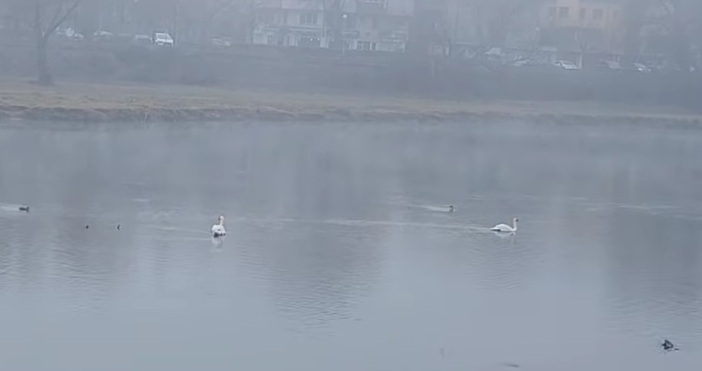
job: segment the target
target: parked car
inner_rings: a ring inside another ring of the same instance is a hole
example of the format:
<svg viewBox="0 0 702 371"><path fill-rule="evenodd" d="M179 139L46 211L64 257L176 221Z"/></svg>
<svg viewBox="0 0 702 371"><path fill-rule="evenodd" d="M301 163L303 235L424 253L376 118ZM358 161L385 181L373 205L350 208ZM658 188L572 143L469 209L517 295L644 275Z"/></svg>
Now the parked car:
<svg viewBox="0 0 702 371"><path fill-rule="evenodd" d="M96 41L110 41L112 40L114 36L111 32L105 31L97 31L93 33L93 40Z"/></svg>
<svg viewBox="0 0 702 371"><path fill-rule="evenodd" d="M514 67L523 67L531 64L531 61L527 59L521 59L511 63L510 65Z"/></svg>
<svg viewBox="0 0 702 371"><path fill-rule="evenodd" d="M612 60L601 60L597 65L597 67L601 69L616 70L622 70L623 68L620 62Z"/></svg>
<svg viewBox="0 0 702 371"><path fill-rule="evenodd" d="M651 73L652 71L652 69L644 64L640 63L633 63L633 69L639 72L647 73Z"/></svg>
<svg viewBox="0 0 702 371"><path fill-rule="evenodd" d="M213 38L212 41L211 40L213 46L222 47L230 47L232 44L231 40L227 38Z"/></svg>
<svg viewBox="0 0 702 371"><path fill-rule="evenodd" d="M167 33L163 32L158 32L154 34L153 43L158 46L174 46L174 41L172 37Z"/></svg>
<svg viewBox="0 0 702 371"><path fill-rule="evenodd" d="M60 28L57 32L57 35L64 37L68 39L79 40L83 40L84 36L80 33L70 27L62 30Z"/></svg>
<svg viewBox="0 0 702 371"><path fill-rule="evenodd" d="M568 61L562 60L558 60L553 64L557 67L561 69L568 70L580 70L580 67L573 63Z"/></svg>
<svg viewBox="0 0 702 371"><path fill-rule="evenodd" d="M132 39L132 43L136 44L137 45L151 45L153 42L151 36L142 34L137 34L139 35L135 35Z"/></svg>

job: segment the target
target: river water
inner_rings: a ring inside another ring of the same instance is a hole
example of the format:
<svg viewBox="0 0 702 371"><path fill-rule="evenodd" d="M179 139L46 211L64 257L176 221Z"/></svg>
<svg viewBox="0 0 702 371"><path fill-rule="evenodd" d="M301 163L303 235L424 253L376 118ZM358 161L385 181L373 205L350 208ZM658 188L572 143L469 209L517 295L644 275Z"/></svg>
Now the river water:
<svg viewBox="0 0 702 371"><path fill-rule="evenodd" d="M688 127L638 127L634 125L458 124L214 124L111 125L6 123L0 126L0 365L11 371L235 370L384 371L465 370L693 370L702 362L702 130ZM519 232L514 236L497 236L486 227L520 217ZM225 215L229 235L218 244L208 233L219 214ZM658 344L667 337L682 349L666 355ZM32 206L29 214L16 210L21 203Z"/></svg>

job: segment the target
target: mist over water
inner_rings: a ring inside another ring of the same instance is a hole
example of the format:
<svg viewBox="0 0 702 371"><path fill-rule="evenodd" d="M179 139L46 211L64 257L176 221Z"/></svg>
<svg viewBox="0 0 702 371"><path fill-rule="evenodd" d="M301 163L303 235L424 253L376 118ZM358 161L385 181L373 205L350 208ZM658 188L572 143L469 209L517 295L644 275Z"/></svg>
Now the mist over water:
<svg viewBox="0 0 702 371"><path fill-rule="evenodd" d="M702 361L702 161L702 130L668 127L547 125L515 123L499 124L228 124L128 125L41 124L0 126L0 363L8 370L283 370L502 370L515 363L525 370L691 370ZM517 236L497 236L486 229L497 223L510 222L513 217L521 219ZM219 214L225 215L228 237L214 244L208 232ZM682 351L663 355L658 342L669 337ZM32 206L29 214L17 211L24 203Z"/></svg>

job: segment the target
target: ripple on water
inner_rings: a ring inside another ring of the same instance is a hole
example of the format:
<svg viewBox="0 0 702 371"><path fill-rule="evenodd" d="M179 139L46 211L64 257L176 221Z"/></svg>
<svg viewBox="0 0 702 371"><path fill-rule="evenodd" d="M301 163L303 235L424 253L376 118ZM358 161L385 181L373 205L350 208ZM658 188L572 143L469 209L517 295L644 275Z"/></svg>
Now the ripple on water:
<svg viewBox="0 0 702 371"><path fill-rule="evenodd" d="M249 233L236 236L237 262L245 279L251 280L268 292L280 314L309 328L324 328L332 322L352 319L353 308L358 306L368 294L381 271L382 251L376 250L373 237L380 233L377 225L316 222L304 221L300 222L273 220L266 222L259 219L240 220L236 228ZM318 224L328 224L323 228L318 228ZM253 244L254 239L259 242Z"/></svg>
<svg viewBox="0 0 702 371"><path fill-rule="evenodd" d="M102 125L23 125L0 130L0 209L0 319L4 319L0 340L10 353L27 355L8 360L3 368L33 370L21 361L36 360L34 371L50 364L63 369L91 370L97 367L70 367L93 355L98 366L117 346L125 356L111 359L112 369L204 369L264 361L262 368L404 370L514 368L499 362L515 362L525 370L688 370L700 365L702 289L699 222L702 216L699 180L702 152L702 131L685 131L685 146L668 133L639 127L629 131L559 125L550 127L521 123L498 125L361 125L345 131L334 125L160 125L128 129L113 123ZM515 236L493 234L485 228L515 216L522 218L524 228ZM225 214L230 235L218 244L211 242L210 227L219 213ZM657 342L667 336L685 351L661 356ZM24 214L2 207L31 201L32 213ZM453 203L458 211L450 215L441 208ZM435 351L447 348L443 360Z"/></svg>

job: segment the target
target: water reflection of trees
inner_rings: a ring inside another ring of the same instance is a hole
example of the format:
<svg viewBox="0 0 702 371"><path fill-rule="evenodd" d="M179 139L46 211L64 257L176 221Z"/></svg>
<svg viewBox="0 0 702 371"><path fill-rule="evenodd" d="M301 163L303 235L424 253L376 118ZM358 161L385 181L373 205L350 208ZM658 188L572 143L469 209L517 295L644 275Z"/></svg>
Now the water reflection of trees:
<svg viewBox="0 0 702 371"><path fill-rule="evenodd" d="M702 262L698 247L702 239L695 226L699 222L672 217L670 210L652 214L636 210L611 208L603 218L608 221L605 233L605 242L609 247L605 261L606 287L610 321L613 325L635 333L643 333L650 336L659 336L670 333L684 336L702 333L702 327L690 325L702 323L702 312L700 308L702 301Z"/></svg>
<svg viewBox="0 0 702 371"><path fill-rule="evenodd" d="M98 300L105 297L115 287L115 281L125 266L124 250L111 248L104 238L104 226L93 223L98 213L109 214L110 198L105 196L103 171L108 171L109 166L103 166L110 160L109 141L107 136L58 130L54 131L21 131L12 132L13 142L18 145L11 156L2 156L2 177L5 181L3 190L13 193L32 206L32 213L25 216L25 221L17 226L15 231L13 244L23 247L16 250L16 260L12 264L19 273L15 276L18 284L28 291L44 291L82 301ZM85 230L84 225L92 225L93 229Z"/></svg>
<svg viewBox="0 0 702 371"><path fill-rule="evenodd" d="M464 251L443 255L457 260L436 260L451 270L463 258L488 287L499 289L530 280L548 256L570 253L560 264L590 263L603 271L607 311L618 326L643 328L648 320L660 329L689 326L690 321L700 320L700 259L696 248L700 238L691 219L670 214L701 206L686 203L700 198L701 165L688 159L700 157L698 142L686 137L639 134L635 140L613 134L540 130L519 126L505 136L498 129L445 127L383 127L367 130L343 130L336 127L240 127L229 132L180 130L120 132L18 131L0 147L0 185L4 193L46 204L46 217L32 214L43 233L35 234L26 226L11 223L12 233L3 234L0 255L13 263L17 287L29 288L44 285L85 297L104 298L119 289L125 275L151 279L155 289L209 266L205 262L191 263L193 271L179 272L187 260L204 258L187 253L184 244L158 240L149 225L165 222L155 217L157 213L206 230L217 212L232 211L237 233L229 239L248 275L260 279L283 314L311 326L323 326L334 320L347 318L379 284L388 259L387 243L398 219L419 225L441 219L424 211L397 216L403 205L388 205L389 196L398 195L409 203L467 205L454 220L477 226L507 220L515 214L527 213L540 219L542 235L523 234L541 246L502 246L502 253L484 249L495 240L490 236ZM111 225L94 226L89 232L75 230L97 218L107 223L133 211L141 224L114 241ZM450 233L469 232L427 230L414 243L441 241ZM121 206L130 197L154 198L156 206ZM679 211L638 208L652 203L679 206ZM143 258L135 274L130 264Z"/></svg>

